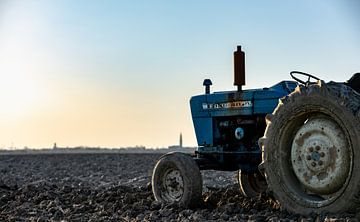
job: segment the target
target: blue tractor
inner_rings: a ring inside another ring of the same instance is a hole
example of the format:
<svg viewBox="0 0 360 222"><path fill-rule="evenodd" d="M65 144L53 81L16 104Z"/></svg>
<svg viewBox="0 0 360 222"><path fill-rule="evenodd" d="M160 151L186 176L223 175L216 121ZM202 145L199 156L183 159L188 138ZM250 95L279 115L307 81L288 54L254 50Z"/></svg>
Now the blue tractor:
<svg viewBox="0 0 360 222"><path fill-rule="evenodd" d="M211 93L209 88L212 84L210 79L204 80L205 94L193 96L190 101L192 117L196 135L198 147L193 155L174 152L166 154L159 159L153 171L152 180L152 189L156 200L163 202L175 202L187 207L193 207L201 203L202 191L202 179L200 171L205 170L238 171L238 178L241 193L248 197L255 197L266 190L271 191L287 210L303 213L318 212L326 210L326 206L338 204L331 195L343 189L339 184L351 179L351 175L347 177L353 167L354 158L348 156L356 151L349 149L339 153L340 157L333 164L331 158L336 158L328 147L332 145L343 146L359 144L359 127L353 129L355 136L346 134L348 128L338 126L342 120L333 118L330 113L325 110L329 107L316 106L312 103L307 104L305 100L314 99L315 103L321 103L321 99L324 95L317 95L325 86L332 87L343 87L354 95L358 93L359 74L355 74L352 81L345 83L333 83L327 84L310 74L294 71L290 75L297 81L282 81L273 86L259 89L242 90L245 83L245 55L239 45L234 53L234 84L238 90ZM302 94L301 102L297 102L298 91L307 92ZM305 140L306 144L291 145L295 141ZM354 105L357 113L359 99L357 95ZM297 114L299 118L292 125L288 126ZM307 76L307 81L300 80L299 75ZM336 143L332 138L343 135ZM292 188L297 186L295 194L291 194ZM347 206L335 208L342 210L350 208ZM331 182L333 177L340 181ZM321 177L326 181L321 185ZM295 205L291 200L300 202ZM341 170L332 170L339 166ZM286 105L289 100L290 110ZM310 82L311 78L318 82Z"/></svg>

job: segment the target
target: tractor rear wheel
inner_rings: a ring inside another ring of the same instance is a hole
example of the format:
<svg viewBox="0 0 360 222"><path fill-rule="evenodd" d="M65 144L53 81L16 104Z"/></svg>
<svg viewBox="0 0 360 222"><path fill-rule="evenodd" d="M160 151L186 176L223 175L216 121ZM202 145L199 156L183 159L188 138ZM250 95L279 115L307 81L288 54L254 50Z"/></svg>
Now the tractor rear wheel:
<svg viewBox="0 0 360 222"><path fill-rule="evenodd" d="M195 207L201 202L202 194L202 177L199 169L196 163L191 156L183 153L176 152L172 152L161 157L156 164L152 176L152 190L156 200L165 203L177 203L184 207Z"/></svg>
<svg viewBox="0 0 360 222"><path fill-rule="evenodd" d="M360 95L344 84L334 83L326 84L321 81L306 87L301 85L291 94L280 101L274 112L266 117L267 125L264 137L258 141L263 150L263 163L269 190L280 203L282 208L289 211L306 215L312 213L354 211L359 204L360 196Z"/></svg>
<svg viewBox="0 0 360 222"><path fill-rule="evenodd" d="M247 174L240 171L239 169L238 174L238 180L240 187L240 192L245 196L251 198L255 198L259 197L261 193L266 192L267 186L266 181L263 175L259 172Z"/></svg>

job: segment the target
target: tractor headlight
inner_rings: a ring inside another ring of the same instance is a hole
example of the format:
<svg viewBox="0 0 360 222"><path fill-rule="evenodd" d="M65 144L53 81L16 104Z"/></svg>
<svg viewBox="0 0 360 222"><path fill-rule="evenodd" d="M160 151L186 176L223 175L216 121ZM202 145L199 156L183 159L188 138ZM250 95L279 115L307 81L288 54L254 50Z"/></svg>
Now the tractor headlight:
<svg viewBox="0 0 360 222"><path fill-rule="evenodd" d="M239 140L241 140L244 136L244 132L243 128L239 127L235 129L235 138Z"/></svg>

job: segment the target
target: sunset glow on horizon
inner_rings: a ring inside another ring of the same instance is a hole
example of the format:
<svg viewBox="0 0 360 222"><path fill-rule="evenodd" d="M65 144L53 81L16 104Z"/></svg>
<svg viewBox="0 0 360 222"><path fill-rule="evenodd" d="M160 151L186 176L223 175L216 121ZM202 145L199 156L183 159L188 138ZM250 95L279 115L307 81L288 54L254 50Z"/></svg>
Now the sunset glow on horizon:
<svg viewBox="0 0 360 222"><path fill-rule="evenodd" d="M327 81L346 81L354 73L360 71L360 18L357 12L360 6L355 0L342 1L332 0L291 2L287 1L227 1L223 2L213 1L75 1L63 0L45 1L2 0L0 6L0 148L18 147L47 148L56 142L59 147L87 146L94 147L124 147L140 145L148 147L165 147L178 143L179 135L182 131L185 146L197 146L190 113L189 100L191 96L203 93L203 78L212 78L213 84L212 91L233 90L232 54L237 45L242 45L246 55L246 88L268 87L289 78L288 74L292 69L312 73Z"/></svg>

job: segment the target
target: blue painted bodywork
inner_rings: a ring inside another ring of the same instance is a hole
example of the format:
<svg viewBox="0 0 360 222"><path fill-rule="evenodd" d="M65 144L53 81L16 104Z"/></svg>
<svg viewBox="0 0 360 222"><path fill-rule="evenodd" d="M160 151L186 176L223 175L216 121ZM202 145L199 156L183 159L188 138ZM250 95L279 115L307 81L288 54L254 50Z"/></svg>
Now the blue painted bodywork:
<svg viewBox="0 0 360 222"><path fill-rule="evenodd" d="M278 103L279 99L287 95L297 87L297 83L293 81L283 81L273 86L268 88L237 91L232 91L218 92L194 96L190 100L191 112L198 145L196 152L198 155L198 164L200 168L207 169L234 170L238 169L253 172L261 161L261 150L257 144L257 140L262 136L265 129L265 118L266 114L272 113ZM234 132L237 127L244 129L246 138L239 140L235 139ZM201 160L207 162L202 164Z"/></svg>
<svg viewBox="0 0 360 222"><path fill-rule="evenodd" d="M278 103L279 98L286 96L296 88L297 83L293 81L283 81L269 88L245 90L240 92L234 91L217 92L210 94L206 94L194 96L190 99L191 112L197 140L199 146L213 146L213 117L236 116L252 116L262 114L266 115L273 112ZM228 108L206 109L202 108L204 104L218 104L230 102L235 102L238 101L251 101L253 106L246 107Z"/></svg>

